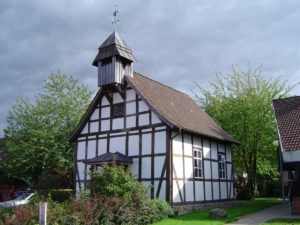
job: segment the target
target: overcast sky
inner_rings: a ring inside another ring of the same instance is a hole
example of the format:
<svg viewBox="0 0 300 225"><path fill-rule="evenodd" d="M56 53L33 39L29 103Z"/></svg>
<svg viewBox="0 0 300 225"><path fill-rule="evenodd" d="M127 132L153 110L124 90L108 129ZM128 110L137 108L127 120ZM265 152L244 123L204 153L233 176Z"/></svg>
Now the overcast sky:
<svg viewBox="0 0 300 225"><path fill-rule="evenodd" d="M300 1L273 1L263 0L252 1L174 0L117 0L119 12L120 24L118 28L120 35L132 49L134 55L138 62L134 65L135 70L150 77L187 93L195 89L194 81L198 81L203 87L208 87L208 83L213 80L216 72L229 73L233 64L247 69L249 63L253 68L263 65L263 73L266 78L275 77L280 77L292 84L300 81ZM27 97L31 99L40 92L43 81L52 72L60 71L72 75L90 87L94 92L97 88L97 69L91 65L99 46L110 34L114 30L111 23L115 0L58 0L0 0L0 7L0 137L6 125L6 117L10 108L19 97ZM296 87L292 94L300 96L300 87Z"/></svg>

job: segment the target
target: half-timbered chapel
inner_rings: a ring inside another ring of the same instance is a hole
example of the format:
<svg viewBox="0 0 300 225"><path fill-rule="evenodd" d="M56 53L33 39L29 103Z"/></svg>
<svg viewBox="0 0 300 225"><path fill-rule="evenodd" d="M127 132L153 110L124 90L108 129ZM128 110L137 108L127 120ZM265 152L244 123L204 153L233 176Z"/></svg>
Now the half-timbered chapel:
<svg viewBox="0 0 300 225"><path fill-rule="evenodd" d="M75 182L77 191L85 188L85 184L90 179L88 171L92 168L98 167L105 163L113 162L123 165L130 165L132 172L138 180L151 187L149 193L153 197L158 197L166 200L173 205L184 205L233 200L232 154L231 146L237 142L231 137L217 124L187 95L139 73L133 71L133 64L135 60L132 51L115 30L98 49L98 53L93 62L93 66L98 67L98 82L99 90L76 128L70 136L70 141L76 142L75 155Z"/></svg>

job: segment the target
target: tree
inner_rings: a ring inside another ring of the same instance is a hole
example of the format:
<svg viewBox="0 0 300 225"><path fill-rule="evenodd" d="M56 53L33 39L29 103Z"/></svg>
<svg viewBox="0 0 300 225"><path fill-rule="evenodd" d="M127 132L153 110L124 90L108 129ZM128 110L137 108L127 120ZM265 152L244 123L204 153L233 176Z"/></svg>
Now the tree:
<svg viewBox="0 0 300 225"><path fill-rule="evenodd" d="M35 101L33 104L26 98L19 99L11 109L7 117L8 126L4 131L6 137L8 138L6 159L2 167L10 177L16 177L21 178L34 186L38 186L47 180L52 182L52 186L55 184L69 187L72 183L73 161L73 146L68 141L68 137L78 123L90 100L91 93L85 85L80 85L77 80L64 74L59 73L50 75L43 85L44 92L36 96Z"/></svg>
<svg viewBox="0 0 300 225"><path fill-rule="evenodd" d="M226 131L235 139L241 143L233 147L233 164L236 174L246 175L246 183L244 193L249 193L249 198L253 198L255 191L257 174L269 176L273 178L278 175L277 144L276 145L277 135L274 114L272 107L272 99L274 99L286 96L292 87L288 87L286 82L282 82L278 79L264 79L261 73L260 67L253 71L249 68L247 71L243 71L236 67L232 67L232 73L227 75L217 74L216 80L211 85L211 90L206 90L202 88L197 84L202 95L202 97L196 94L197 99L209 115Z"/></svg>

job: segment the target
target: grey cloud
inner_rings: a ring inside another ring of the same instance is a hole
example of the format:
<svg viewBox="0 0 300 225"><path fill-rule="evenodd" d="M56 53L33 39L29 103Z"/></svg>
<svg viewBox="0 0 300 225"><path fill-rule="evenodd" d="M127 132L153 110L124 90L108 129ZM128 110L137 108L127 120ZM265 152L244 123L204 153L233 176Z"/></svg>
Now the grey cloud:
<svg viewBox="0 0 300 225"><path fill-rule="evenodd" d="M267 78L281 76L283 80L288 80L291 84L299 81L300 42L299 37L300 5L299 1L233 1L207 0L203 1L191 0L187 1L179 0L127 0L118 2L120 22L118 29L121 35L131 47L138 61L134 68L139 72L146 74L152 78L188 93L195 89L194 81L198 81L203 86L209 88L208 84L214 77L216 72L229 73L233 64L238 64L242 67L263 65L263 73ZM96 68L92 67L91 63L97 52L97 48L113 30L111 23L113 7L113 2L108 0L81 0L75 1L67 0L57 1L43 0L39 1L33 0L24 1L20 0L5 0L0 2L0 79L0 132L6 126L5 119L9 109L18 97L25 96L31 98L41 91L42 82L49 74L58 70L73 75L82 82L87 84L92 90L96 90L97 86ZM299 87L292 93L300 95Z"/></svg>

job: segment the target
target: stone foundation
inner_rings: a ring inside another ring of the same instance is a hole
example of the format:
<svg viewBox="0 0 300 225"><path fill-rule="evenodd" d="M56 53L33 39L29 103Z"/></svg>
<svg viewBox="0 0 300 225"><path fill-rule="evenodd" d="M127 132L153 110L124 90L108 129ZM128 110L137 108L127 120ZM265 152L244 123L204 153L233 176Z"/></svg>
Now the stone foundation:
<svg viewBox="0 0 300 225"><path fill-rule="evenodd" d="M209 203L196 204L186 205L177 205L173 206L173 209L176 215L179 215L184 214L189 212L198 210L203 209L207 209L226 206L231 206L236 204L238 202L233 200L232 200L230 201L215 202Z"/></svg>

